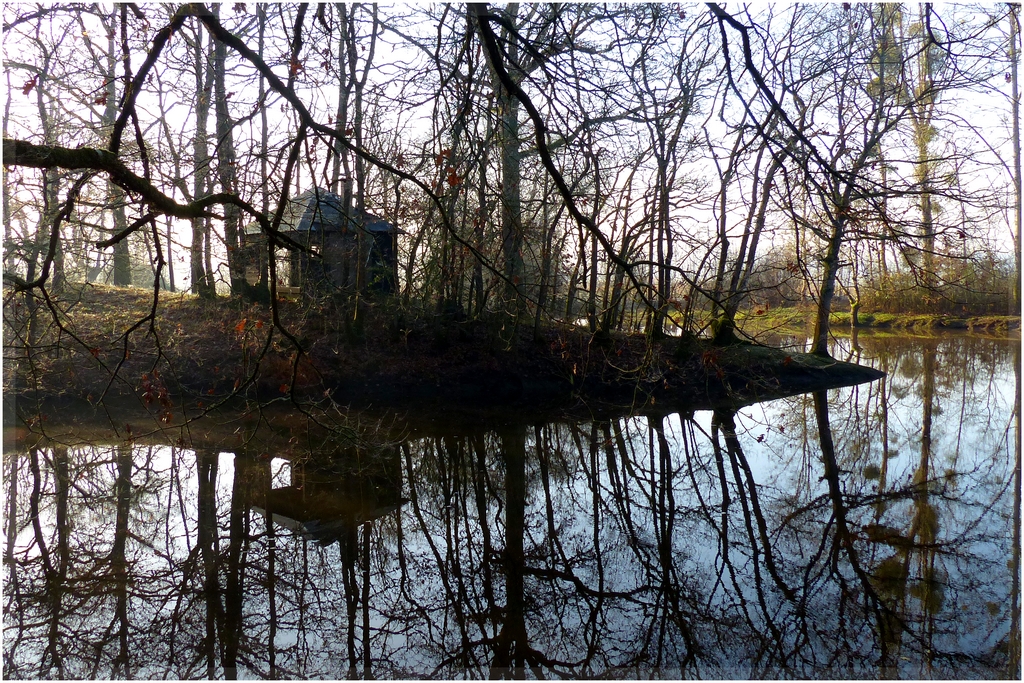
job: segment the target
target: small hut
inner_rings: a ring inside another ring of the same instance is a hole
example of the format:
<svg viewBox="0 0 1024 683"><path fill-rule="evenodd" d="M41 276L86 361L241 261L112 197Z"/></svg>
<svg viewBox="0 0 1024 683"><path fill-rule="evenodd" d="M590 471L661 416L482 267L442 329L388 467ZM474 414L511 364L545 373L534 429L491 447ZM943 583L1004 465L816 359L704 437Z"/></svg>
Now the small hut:
<svg viewBox="0 0 1024 683"><path fill-rule="evenodd" d="M359 254L358 237L361 232L368 240L363 250L366 255L366 285L369 290L392 294L397 279L396 262L398 228L387 221L364 210L355 208L345 211L343 197L317 187L289 198L279 229L283 235L308 248L309 252L279 250L279 256L286 256L277 266L280 284L307 289L351 289L356 286ZM251 245L263 239L258 223L245 228L246 245ZM261 249L260 268L266 268L266 251ZM249 280L259 278L256 272L247 274Z"/></svg>
<svg viewBox="0 0 1024 683"><path fill-rule="evenodd" d="M268 464L266 475L253 500L252 508L258 513L270 517L274 522L324 546L337 542L341 542L344 558L355 559L355 534L359 527L400 509L409 500L401 496L401 479L379 473L375 475L343 475L336 471L318 469L299 462L291 462L290 467L290 485L273 487Z"/></svg>

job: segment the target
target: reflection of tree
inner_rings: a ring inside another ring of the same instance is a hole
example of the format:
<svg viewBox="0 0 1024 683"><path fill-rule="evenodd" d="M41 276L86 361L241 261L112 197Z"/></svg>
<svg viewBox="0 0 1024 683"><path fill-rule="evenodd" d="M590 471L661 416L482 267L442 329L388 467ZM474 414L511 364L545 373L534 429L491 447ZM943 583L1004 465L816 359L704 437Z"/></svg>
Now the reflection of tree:
<svg viewBox="0 0 1024 683"><path fill-rule="evenodd" d="M250 518L254 484L261 479L260 469L254 459L243 453L235 456L229 519L226 577L224 592L224 622L221 636L222 648L221 657L225 677L229 679L237 678L239 646L243 628L243 614L245 557L249 546L250 532Z"/></svg>
<svg viewBox="0 0 1024 683"><path fill-rule="evenodd" d="M950 541L941 539L937 501L945 497L934 492L938 483L934 471L935 416L937 412L936 379L938 341L933 339L920 343L920 362L903 359L903 373L912 367L919 386L921 427L918 457L906 485L886 490L889 461L888 403L882 394L882 463L877 496L858 498L844 493L829 418L829 402L824 394L815 394L820 438L838 538L847 555L849 565L863 585L863 591L874 600L882 655L879 662L883 676L894 675L901 667L899 661L908 659L906 636L912 636L915 659L922 667L919 676L935 676L935 657L950 657L941 651L937 638L941 628L938 618L943 609L948 575L942 564L943 553L956 552ZM859 524L848 519L849 509L873 500L874 512L871 523ZM907 511L909 521L903 529L893 527L891 517L903 509ZM919 603L920 617L915 617L908 601L911 596ZM890 503L901 499L910 501L906 508L889 508ZM863 547L865 559L861 560L861 539L869 541ZM920 624L920 632L911 630L916 622Z"/></svg>
<svg viewBox="0 0 1024 683"><path fill-rule="evenodd" d="M308 460L267 458L255 437L233 459L213 448L188 451L134 447L37 449L5 463L7 524L5 675L58 675L77 676L416 677L791 677L983 674L1007 670L981 650L1008 654L1012 672L1020 624L1001 606L1018 599L1000 567L1019 547L1019 530L1007 534L1010 482L994 483L1000 465L992 455L959 454L964 484L935 473L951 442L936 407L963 392L943 378L945 343L892 356L886 386L770 404L785 407L786 417L750 429L751 411L721 409L710 415L654 415L575 424L516 425L418 437L392 449L337 448ZM886 470L876 489L857 464L880 451ZM910 455L902 445L922 425L921 450ZM800 439L801 407L810 415L809 445ZM983 628L1008 644L975 645ZM986 601L1000 606L987 627L982 624ZM869 336L861 335L866 358L877 352ZM973 366L985 383L985 363Z"/></svg>
<svg viewBox="0 0 1024 683"><path fill-rule="evenodd" d="M681 583L674 557L675 523L677 512L673 493L675 470L672 454L665 433L665 416L651 416L648 423L657 439L657 447L651 446L651 491L657 491L657 498L653 501L654 525L658 553L659 581L663 613L681 637L685 646L677 664L679 670L684 671L695 659L695 645L683 602L690 597ZM660 668L665 664L659 659L662 650L659 646L655 666ZM666 630L662 624L662 634Z"/></svg>
<svg viewBox="0 0 1024 683"><path fill-rule="evenodd" d="M827 392L815 392L814 397L816 416L824 468L824 477L827 482L833 517L828 525L835 524L834 540L830 552L830 565L840 585L840 612L845 611L847 602L852 598L852 592L847 582L837 569L841 553L845 553L850 566L860 584L878 627L878 642L880 649L879 665L886 670L894 665L889 650L891 645L897 642L902 625L898 619L894 619L894 612L879 596L861 562L847 515L848 507L843 490L830 421Z"/></svg>
<svg viewBox="0 0 1024 683"><path fill-rule="evenodd" d="M877 412L879 416L881 444L880 453L881 458L878 476L878 491L880 499L876 506L876 513L875 522L877 523L886 509L886 503L884 497L888 483L889 462L892 455L890 448L889 414L890 392L888 355L880 360L881 369L887 374L878 381Z"/></svg>
<svg viewBox="0 0 1024 683"><path fill-rule="evenodd" d="M1011 577L1010 626L1008 637L1008 647L1009 653L1007 671L1007 678L1018 681L1021 677L1021 603L1020 599L1021 545L1022 484L1021 479L1021 441L1022 437L1021 424L1021 400L1022 388L1021 347L1017 344L1014 351L1015 400L1014 407L1014 466L1013 477L1014 497L1012 513L1013 522L1011 556L1008 565Z"/></svg>
<svg viewBox="0 0 1024 683"><path fill-rule="evenodd" d="M793 591L786 585L776 567L766 522L759 501L757 486L736 434L735 412L717 411L712 423L715 436L721 428L729 456L734 479L737 483L737 493L743 512L747 534L756 558L763 552L765 565L769 574L780 590L791 600L794 596ZM755 565L755 575L759 584L761 580ZM756 526L756 537L752 519ZM756 545L760 542L760 548Z"/></svg>
<svg viewBox="0 0 1024 683"><path fill-rule="evenodd" d="M932 477L932 427L935 398L935 372L936 348L934 344L925 344L923 354L922 409L922 426L920 456L918 467L914 474L913 518L908 536L911 543L920 546L918 581L911 589L911 594L920 600L924 616L924 639L928 646L925 650L927 674L931 675L935 614L942 608L943 590L936 565L938 532L939 528L938 511L929 499L929 489ZM910 563L910 545L905 551L908 556L905 562Z"/></svg>
<svg viewBox="0 0 1024 683"><path fill-rule="evenodd" d="M447 623L450 615L452 628L458 630L458 644L443 647L447 657L430 675L444 677L440 672L451 665L465 669L480 663L473 655L473 645L488 637L487 626L489 617L497 612L490 566L492 556L488 512L491 490L483 446L475 450L480 468L474 480L475 499L470 508L465 485L459 487L458 482L467 482L465 469L470 466L464 441L455 439L425 439L419 445L422 449L414 460L413 448L408 444L402 446L409 491L413 531L431 530L421 538L433 560L443 597L439 605L435 597L421 593L408 564L404 544L399 547L400 575L399 583L403 597L413 613L430 620L433 614L443 613L441 621ZM467 589L468 572L462 570L461 553L469 539L462 539L459 518L468 518L471 509L476 511L485 553L475 559L485 567L483 591L486 603ZM471 638L469 630L475 626L481 632L477 638ZM400 529L403 537L409 532L403 525Z"/></svg>
<svg viewBox="0 0 1024 683"><path fill-rule="evenodd" d="M21 597L20 575L15 558L15 547L18 529L20 463L21 458L13 454L5 454L5 475L3 480L6 484L7 504L5 508L6 534L3 563L5 571L5 583L3 592L5 596L4 617L4 630L7 635L7 645L4 652L4 672L9 674L17 669L13 654L17 651L25 631L24 610L20 609ZM11 620L16 619L18 624L12 625Z"/></svg>
<svg viewBox="0 0 1024 683"><path fill-rule="evenodd" d="M116 462L117 472L115 483L116 517L114 532L114 540L109 559L116 598L116 605L115 609L119 647L113 663L115 674L130 678L129 662L128 572L126 546L128 535L128 525L132 493L132 477L133 455L132 448L125 443L116 448Z"/></svg>
<svg viewBox="0 0 1024 683"><path fill-rule="evenodd" d="M796 598L794 591L786 584L777 567L766 521L761 509L757 485L737 436L734 410L717 410L713 415L711 439L722 489L723 511L721 526L721 554L737 592L742 591L736 580L737 573L732 561L728 530L731 520L727 512L730 505L729 482L724 463L724 455L727 454L735 488L735 494L740 506L742 522L751 556L757 604L763 621L771 635L771 644L780 663L784 664L793 654L777 624L766 596L766 589L761 572L762 561L771 579L787 600L792 601ZM758 630L745 608L746 617L753 631ZM724 440L724 453L719 439ZM793 649L799 646L793 643Z"/></svg>
<svg viewBox="0 0 1024 683"><path fill-rule="evenodd" d="M334 620L342 635L347 663L346 676L372 677L374 660L371 639L371 593L373 578L371 555L378 520L401 507L400 481L373 468L368 472L339 469L327 455L315 455L307 460L291 460L288 465L287 485L275 480L271 462L240 455L235 458L235 482L231 505L248 529L250 509L263 515L267 521L265 585L275 590L267 593L269 621L267 625L270 666L276 670L277 652L275 638L278 628L278 540L274 525L294 530L303 544L303 589L315 573L307 565L309 547L324 549L321 561L330 562L331 548L336 543L338 563L334 564L340 581L337 592L341 608ZM388 453L377 456L395 475L398 471L397 450L387 449ZM314 581L310 585L312 599L319 602L331 589ZM348 449L330 454L343 462L349 459L358 462L363 454ZM248 531L239 535L245 540L242 556L250 559L254 549L249 541L252 537ZM299 603L299 628L304 628L308 616L305 604ZM245 617L240 607L245 591L239 591L238 624ZM237 573L241 579L251 562L244 562ZM235 572L231 570L228 577L229 590Z"/></svg>
<svg viewBox="0 0 1024 683"><path fill-rule="evenodd" d="M197 540L201 555L203 572L203 589L205 600L205 636L202 642L202 648L206 661L206 676L211 679L215 677L217 633L218 625L222 624L223 608L220 597L220 586L218 576L218 557L219 552L216 501L216 481L218 469L217 465L218 455L216 451L202 449L196 451L198 478L198 507Z"/></svg>
<svg viewBox="0 0 1024 683"><path fill-rule="evenodd" d="M56 559L52 557L42 530L40 520L41 477L39 460L40 452L34 448L30 453L30 465L33 477L33 488L30 500L33 527L38 550L42 559L49 623L47 645L40 663L40 675L46 678L51 668L56 668L60 678L66 677L61 630L64 615L63 604L68 574L69 551L68 532L68 497L69 475L66 448L55 448L50 452L56 492L55 517L54 521L57 535Z"/></svg>
<svg viewBox="0 0 1024 683"><path fill-rule="evenodd" d="M525 431L521 428L508 428L501 433L502 452L505 465L505 546L501 554L506 586L506 601L504 618L493 645L493 656L489 678L523 678L526 666L536 669L540 664L539 653L529 646L525 620L524 549L526 495L526 462Z"/></svg>
<svg viewBox="0 0 1024 683"><path fill-rule="evenodd" d="M568 556L560 534L560 521L556 515L554 506L559 482L553 481L552 464L555 459L562 460L560 469L563 474L567 470L565 455L550 428L535 427L534 434L537 451L540 481L543 491L545 526L546 539L542 545L546 550L546 566L543 571L535 567L531 573L535 576L555 575L554 565L564 567L561 578L575 587L587 604L586 615L582 620L580 635L585 646L584 662L592 661L596 654L600 636L600 617L605 597L605 569L602 557L601 519L603 515L601 495L597 480L599 469L599 430L603 430L606 445L610 445L607 423L594 423L591 427L586 450L587 458L586 476L591 483L590 490L589 510L592 516L589 537L591 541L594 560L593 570L596 587L592 589L582 582L573 572L573 563ZM573 430L573 444L582 448L579 430Z"/></svg>
<svg viewBox="0 0 1024 683"><path fill-rule="evenodd" d="M100 661L110 649L109 671L125 678L134 675L130 645L133 634L130 616L133 587L132 561L127 552L131 532L129 524L134 500L131 478L134 457L130 446L123 444L108 451L111 457L101 459L102 451L63 447L30 449L27 459L32 489L26 515L13 496L9 507L7 559L12 569L20 565L22 575L29 579L31 589L19 599L20 607L6 614L20 612L31 620L41 617L48 626L38 662L40 676L61 675L68 677L97 677ZM32 545L38 553L35 562L15 552L19 516L31 529ZM8 653L6 674L13 673L13 647ZM10 473L18 478L20 470L15 464ZM98 518L103 526L99 527L93 523ZM20 592L20 581L14 584Z"/></svg>

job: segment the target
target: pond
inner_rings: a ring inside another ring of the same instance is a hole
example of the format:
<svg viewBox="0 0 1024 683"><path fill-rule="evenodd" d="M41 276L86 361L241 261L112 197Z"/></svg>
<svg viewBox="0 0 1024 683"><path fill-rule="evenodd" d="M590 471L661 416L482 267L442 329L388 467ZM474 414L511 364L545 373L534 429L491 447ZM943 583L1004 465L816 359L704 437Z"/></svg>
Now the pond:
<svg viewBox="0 0 1024 683"><path fill-rule="evenodd" d="M1020 678L1020 558L1019 341L956 335L924 337L862 335L837 342L835 355L886 370L883 381L733 409L625 416L588 422L417 423L414 416L353 418L350 428L332 438L294 418L284 427L218 425L229 439L150 435L111 439L42 435L34 428L4 442L4 676L8 678L479 678L498 677L729 678Z"/></svg>

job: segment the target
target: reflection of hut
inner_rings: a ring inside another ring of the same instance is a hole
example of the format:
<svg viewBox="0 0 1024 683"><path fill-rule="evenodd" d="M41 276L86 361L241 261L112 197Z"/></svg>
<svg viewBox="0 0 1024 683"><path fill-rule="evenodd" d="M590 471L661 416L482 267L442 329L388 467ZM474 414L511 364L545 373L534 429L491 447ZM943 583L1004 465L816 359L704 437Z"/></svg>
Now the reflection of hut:
<svg viewBox="0 0 1024 683"><path fill-rule="evenodd" d="M351 549L356 531L360 525L377 519L400 508L407 500L401 497L401 483L381 476L372 477L346 475L309 468L294 462L291 467L291 485L275 488L268 487L256 496L254 510L263 514L269 514L275 523L298 532L305 537L326 546L337 541L347 550Z"/></svg>
<svg viewBox="0 0 1024 683"><path fill-rule="evenodd" d="M316 188L302 192L288 200L279 229L282 234L308 248L313 254L296 251L285 252L288 260L276 267L283 284L295 287L320 287L351 288L356 285L358 260L358 237L361 232L368 240L366 247L366 283L368 289L386 293L393 292L396 280L396 260L398 228L385 220L356 207L345 211L343 198L335 193ZM258 224L250 224L244 231L247 247L263 240ZM259 267L266 269L264 250ZM256 273L248 273L249 280L255 280Z"/></svg>

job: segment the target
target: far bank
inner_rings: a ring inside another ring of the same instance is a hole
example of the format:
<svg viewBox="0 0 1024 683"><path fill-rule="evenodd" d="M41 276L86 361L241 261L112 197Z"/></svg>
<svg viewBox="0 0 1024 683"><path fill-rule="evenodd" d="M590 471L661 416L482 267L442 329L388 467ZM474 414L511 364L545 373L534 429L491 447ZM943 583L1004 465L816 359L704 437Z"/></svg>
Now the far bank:
<svg viewBox="0 0 1024 683"><path fill-rule="evenodd" d="M1021 327L1021 315L968 315L901 313L861 313L857 317L857 329L889 329L913 332L955 330L998 336L1019 334ZM746 335L755 336L764 332L803 331L813 327L814 313L813 309L791 308L755 309L737 315L737 325ZM833 334L847 334L854 327L850 312L833 312L830 316L830 329Z"/></svg>

